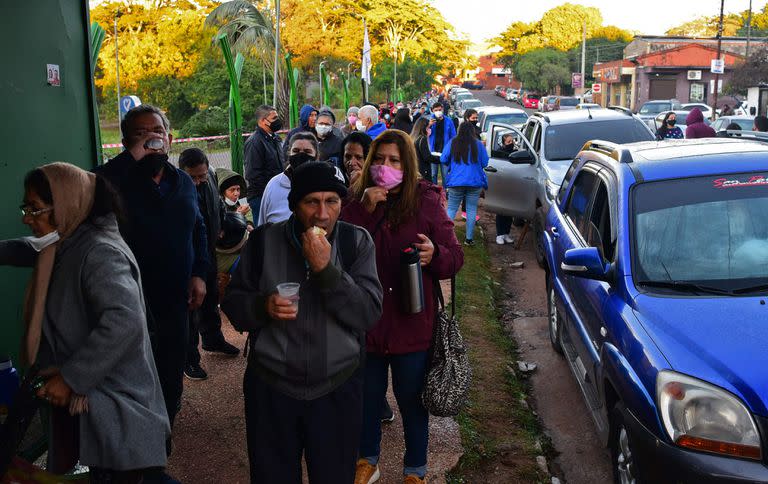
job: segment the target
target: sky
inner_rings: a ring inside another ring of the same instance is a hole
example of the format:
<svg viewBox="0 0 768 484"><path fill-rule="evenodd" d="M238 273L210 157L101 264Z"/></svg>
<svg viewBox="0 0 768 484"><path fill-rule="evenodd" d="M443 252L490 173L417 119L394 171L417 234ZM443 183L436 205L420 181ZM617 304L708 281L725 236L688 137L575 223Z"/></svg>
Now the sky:
<svg viewBox="0 0 768 484"><path fill-rule="evenodd" d="M650 35L663 35L668 29L703 15L707 16L719 14L720 0L569 0L573 3L599 8L602 13L605 25L614 25L624 29ZM466 33L472 42L479 44L503 31L507 26L516 21L531 22L539 20L544 12L558 5L565 3L565 0L433 0L433 4L456 29L460 33ZM750 0L725 0L725 13L736 13L748 9ZM761 9L766 4L765 0L753 0L753 12Z"/></svg>

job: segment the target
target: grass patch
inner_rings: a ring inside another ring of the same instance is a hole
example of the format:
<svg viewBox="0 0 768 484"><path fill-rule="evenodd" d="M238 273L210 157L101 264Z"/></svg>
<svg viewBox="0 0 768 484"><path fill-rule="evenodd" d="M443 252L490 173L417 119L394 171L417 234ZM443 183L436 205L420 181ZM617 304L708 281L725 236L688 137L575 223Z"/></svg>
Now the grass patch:
<svg viewBox="0 0 768 484"><path fill-rule="evenodd" d="M536 455L548 453L537 417L524 401L530 391L527 382L520 379L512 369L517 356L516 344L506 333L500 321L500 311L495 303L502 297L501 284L493 279L491 259L485 244L485 237L479 224L475 231L475 246L464 249L464 265L457 277L457 312L461 321L462 333L469 346L470 359L473 369L473 381L469 403L457 418L460 429L464 454L457 465L446 477L449 483L478 482L487 471L488 476L502 470L509 477L508 482L543 482L549 477L541 475L535 461ZM465 228L457 226L457 237L463 241ZM537 448L537 441L546 448Z"/></svg>

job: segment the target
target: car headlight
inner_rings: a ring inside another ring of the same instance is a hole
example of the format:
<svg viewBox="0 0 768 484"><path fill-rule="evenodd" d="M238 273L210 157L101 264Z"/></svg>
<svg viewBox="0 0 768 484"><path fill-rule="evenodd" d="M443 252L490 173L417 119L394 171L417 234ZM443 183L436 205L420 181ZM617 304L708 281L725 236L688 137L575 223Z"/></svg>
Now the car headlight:
<svg viewBox="0 0 768 484"><path fill-rule="evenodd" d="M656 386L656 395L663 423L668 434L675 444L690 449L745 458L761 460L760 437L752 415L743 403L736 397L723 389L694 378L671 371L663 371L658 374Z"/></svg>
<svg viewBox="0 0 768 484"><path fill-rule="evenodd" d="M560 186L549 180L546 180L546 193L549 199L551 200L555 200L559 191L560 187Z"/></svg>

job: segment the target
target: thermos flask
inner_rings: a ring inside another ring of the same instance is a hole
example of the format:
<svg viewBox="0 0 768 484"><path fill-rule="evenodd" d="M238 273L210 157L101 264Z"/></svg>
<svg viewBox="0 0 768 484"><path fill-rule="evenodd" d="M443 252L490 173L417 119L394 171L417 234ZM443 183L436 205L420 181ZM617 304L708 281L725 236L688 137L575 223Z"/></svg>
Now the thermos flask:
<svg viewBox="0 0 768 484"><path fill-rule="evenodd" d="M424 295L421 266L420 262L419 251L415 246L411 245L401 251L400 260L400 270L402 282L402 290L403 310L405 313L412 314L420 313L424 308Z"/></svg>

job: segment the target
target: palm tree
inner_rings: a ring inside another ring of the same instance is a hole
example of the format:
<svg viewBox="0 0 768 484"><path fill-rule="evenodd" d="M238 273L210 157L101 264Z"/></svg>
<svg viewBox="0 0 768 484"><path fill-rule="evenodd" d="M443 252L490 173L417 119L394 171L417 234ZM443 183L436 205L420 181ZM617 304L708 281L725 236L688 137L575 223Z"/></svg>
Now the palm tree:
<svg viewBox="0 0 768 484"><path fill-rule="evenodd" d="M274 67L274 43L275 33L273 16L268 12L262 12L249 0L231 0L216 7L207 17L205 23L205 27L213 27L218 29L215 38L222 34L227 35L234 52L241 53L246 57L259 59L265 67L270 66ZM286 120L288 111L288 87L286 82L285 67L278 61L278 75L277 110Z"/></svg>

